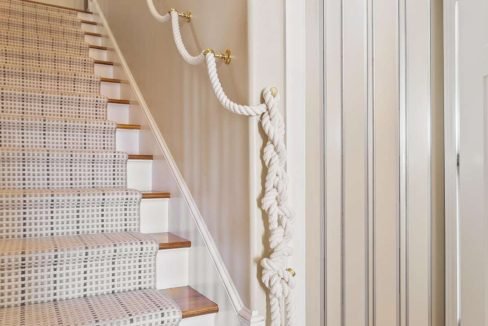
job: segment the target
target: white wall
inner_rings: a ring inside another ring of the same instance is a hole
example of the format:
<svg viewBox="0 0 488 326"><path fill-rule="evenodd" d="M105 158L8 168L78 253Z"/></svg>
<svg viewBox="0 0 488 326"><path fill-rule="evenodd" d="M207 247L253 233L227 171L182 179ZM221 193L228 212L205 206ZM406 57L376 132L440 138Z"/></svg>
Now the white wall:
<svg viewBox="0 0 488 326"><path fill-rule="evenodd" d="M85 1L83 0L38 0L36 1L43 2L48 4L52 4L66 7L80 9L84 9L84 5Z"/></svg>
<svg viewBox="0 0 488 326"><path fill-rule="evenodd" d="M250 278L256 276L251 271L250 240L250 196L249 163L250 159L248 119L228 112L217 101L211 89L205 66L191 66L183 62L176 49L172 37L170 24L161 24L151 16L145 1L121 0L100 0L100 4L121 49L163 135L184 177L215 240L232 277L246 305L250 302ZM172 0L154 2L163 14L173 7L181 11L192 10L194 18L190 25L182 21L182 34L189 51L195 54L208 47L220 50L231 48L235 58L230 66L219 64L219 70L225 90L231 98L239 102L248 102L248 61L246 0L223 2L219 1Z"/></svg>

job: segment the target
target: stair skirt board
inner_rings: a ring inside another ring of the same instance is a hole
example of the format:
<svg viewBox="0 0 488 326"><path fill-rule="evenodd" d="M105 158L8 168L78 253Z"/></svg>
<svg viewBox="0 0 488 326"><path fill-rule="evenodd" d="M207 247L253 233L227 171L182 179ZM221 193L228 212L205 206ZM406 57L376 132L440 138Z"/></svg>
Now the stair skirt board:
<svg viewBox="0 0 488 326"><path fill-rule="evenodd" d="M182 319L191 320L188 325L214 325L219 306L189 287L189 262L191 242L178 236L167 232L170 194L163 191L152 191L152 155L138 155L141 126L130 121L130 101L118 98L120 80L112 79L114 62L107 62L106 48L96 39L91 46L85 40L96 37L97 27L90 16L68 9L24 0L0 0L0 325L52 326L93 325L179 325ZM108 121L110 106L110 117L122 121Z"/></svg>

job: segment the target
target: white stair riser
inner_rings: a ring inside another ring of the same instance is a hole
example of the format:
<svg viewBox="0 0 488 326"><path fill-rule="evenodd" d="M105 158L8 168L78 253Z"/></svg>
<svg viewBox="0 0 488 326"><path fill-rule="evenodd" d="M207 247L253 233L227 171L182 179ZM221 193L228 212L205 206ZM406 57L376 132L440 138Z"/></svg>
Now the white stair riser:
<svg viewBox="0 0 488 326"><path fill-rule="evenodd" d="M139 144L140 132L139 130L123 129L117 129L116 134L116 151L126 152L129 154L139 154Z"/></svg>
<svg viewBox="0 0 488 326"><path fill-rule="evenodd" d="M94 71L96 76L102 77L113 78L114 72L114 68L112 65L96 64L95 65Z"/></svg>
<svg viewBox="0 0 488 326"><path fill-rule="evenodd" d="M85 42L91 45L97 45L101 46L102 44L102 38L98 36L86 35L85 36Z"/></svg>
<svg viewBox="0 0 488 326"><path fill-rule="evenodd" d="M79 12L77 16L78 16L79 20L94 21L96 20L95 15L87 13Z"/></svg>
<svg viewBox="0 0 488 326"><path fill-rule="evenodd" d="M142 191L152 191L152 168L153 164L152 160L128 160L127 167L127 182L128 188L137 190Z"/></svg>
<svg viewBox="0 0 488 326"><path fill-rule="evenodd" d="M93 48L89 49L89 56L94 59L99 60L108 60L108 52L107 50L91 49Z"/></svg>
<svg viewBox="0 0 488 326"><path fill-rule="evenodd" d="M113 121L118 123L122 123L126 124L130 122L129 117L129 115L130 105L124 104L119 104L109 103L107 107L107 116L108 120Z"/></svg>
<svg viewBox="0 0 488 326"><path fill-rule="evenodd" d="M168 232L168 225L169 199L157 198L159 199L142 199L140 207L140 233L159 233Z"/></svg>
<svg viewBox="0 0 488 326"><path fill-rule="evenodd" d="M82 23L81 26L82 31L89 32L98 33L99 29L98 25L95 25ZM90 21L92 21L91 18Z"/></svg>
<svg viewBox="0 0 488 326"><path fill-rule="evenodd" d="M162 289L187 286L189 282L188 269L189 271L189 248L178 248L180 249L162 250L158 251L156 263L157 283L157 289Z"/></svg>
<svg viewBox="0 0 488 326"><path fill-rule="evenodd" d="M119 83L105 82L101 82L101 88L100 86L101 95L102 95L108 98L115 99L120 99L122 85Z"/></svg>
<svg viewBox="0 0 488 326"><path fill-rule="evenodd" d="M206 315L188 318L183 319L180 323L179 326L212 326L216 325L216 314L210 314Z"/></svg>

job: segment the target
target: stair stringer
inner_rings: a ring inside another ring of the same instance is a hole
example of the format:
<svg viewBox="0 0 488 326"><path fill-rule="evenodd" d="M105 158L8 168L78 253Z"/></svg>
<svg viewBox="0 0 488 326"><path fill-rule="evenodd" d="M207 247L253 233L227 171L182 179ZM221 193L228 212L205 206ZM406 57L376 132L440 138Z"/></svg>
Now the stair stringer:
<svg viewBox="0 0 488 326"><path fill-rule="evenodd" d="M168 231L177 233L192 241L189 258L189 285L215 302L219 305L219 312L215 317L215 325L235 325L264 326L265 321L263 316L245 306L225 265L213 238L183 177L179 170L139 88L119 47L97 0L91 0L89 6L99 24L97 32L105 35L101 44L113 50L107 52L104 60L112 61L118 65L114 69L114 78L118 78L128 81L120 90L120 98L129 99L131 103L129 113L131 122L142 125L139 138L139 152L154 155L152 187L172 192L172 197L169 203L169 227Z"/></svg>

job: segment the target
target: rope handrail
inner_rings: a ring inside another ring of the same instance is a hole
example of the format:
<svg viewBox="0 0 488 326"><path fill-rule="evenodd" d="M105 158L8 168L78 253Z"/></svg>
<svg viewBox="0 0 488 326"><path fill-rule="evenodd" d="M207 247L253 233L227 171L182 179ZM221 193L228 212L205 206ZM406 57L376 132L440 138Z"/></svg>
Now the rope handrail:
<svg viewBox="0 0 488 326"><path fill-rule="evenodd" d="M225 93L218 75L215 51L208 49L194 56L186 49L180 30L179 17L191 18L191 14L186 13L180 14L174 8L162 16L154 6L153 0L147 0L148 6L153 16L162 23L171 21L174 41L177 49L184 61L192 65L196 65L206 62L207 70L212 88L218 100L225 109L236 114L247 116L260 116L260 123L267 137L263 155L263 160L266 174L261 207L266 213L268 221L270 253L261 259L261 265L263 269L261 279L268 292L268 296L272 326L294 326L294 307L292 297L292 291L295 286L294 278L295 272L287 267L288 261L292 254L292 246L294 215L288 206L288 177L286 169L287 157L285 139L285 126L282 115L278 106L280 98L278 92L275 88L267 88L263 90L264 103L252 106L239 104L230 100Z"/></svg>

